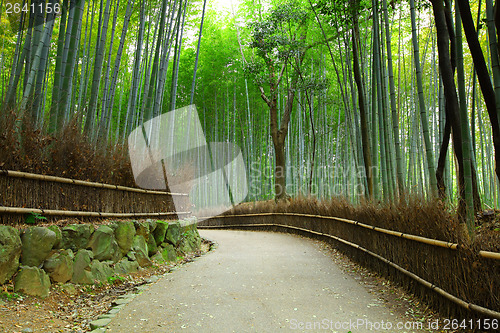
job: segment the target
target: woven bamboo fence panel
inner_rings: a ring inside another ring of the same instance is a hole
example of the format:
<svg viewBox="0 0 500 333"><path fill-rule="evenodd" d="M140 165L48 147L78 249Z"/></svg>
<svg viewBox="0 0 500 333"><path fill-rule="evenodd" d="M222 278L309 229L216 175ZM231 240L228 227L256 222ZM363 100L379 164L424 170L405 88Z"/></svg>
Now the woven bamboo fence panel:
<svg viewBox="0 0 500 333"><path fill-rule="evenodd" d="M329 240L338 248L360 263L399 283L443 313L456 318L499 318L500 312L500 262L498 253L471 250L456 244L413 237L396 232L382 232L381 228L371 227L339 218L289 213L256 213L258 214L220 216L200 222L199 227L222 227L278 231L301 234ZM480 311L468 311L478 306L494 312L493 316ZM403 270L399 270L387 263L392 262ZM453 297L443 296L442 290ZM411 274L422 280L415 279ZM378 257L385 258L386 262ZM428 286L421 282L426 281Z"/></svg>
<svg viewBox="0 0 500 333"><path fill-rule="evenodd" d="M3 170L0 170L0 206L9 207L61 211L112 213L162 213L180 211L189 211L189 206L188 196L184 194L145 190L97 183L78 181L66 178L54 177ZM26 219L23 214L4 211L0 215L0 223L12 225L21 223ZM174 207L172 195L178 196L183 207ZM57 213L46 217L50 220L57 218ZM85 221L96 216L81 216Z"/></svg>

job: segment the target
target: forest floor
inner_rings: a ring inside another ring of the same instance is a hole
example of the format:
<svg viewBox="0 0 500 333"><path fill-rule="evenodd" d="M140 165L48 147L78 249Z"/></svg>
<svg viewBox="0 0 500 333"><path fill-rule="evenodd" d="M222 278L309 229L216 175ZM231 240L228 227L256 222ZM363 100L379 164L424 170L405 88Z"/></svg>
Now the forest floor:
<svg viewBox="0 0 500 333"><path fill-rule="evenodd" d="M202 255L210 250L210 242L203 241L201 250L185 256L175 263L156 264L150 267L131 274L124 278L111 278L110 282L92 285L74 285L75 288L69 288L60 284L53 284L48 297L44 299L13 293L13 283L2 285L3 289L0 293L0 332L11 333L50 332L85 332L90 330L90 322L96 319L101 315L106 313L112 308L112 302L120 296L129 293L137 293L137 287L153 281L152 277L159 276L169 273L173 267L185 264Z"/></svg>

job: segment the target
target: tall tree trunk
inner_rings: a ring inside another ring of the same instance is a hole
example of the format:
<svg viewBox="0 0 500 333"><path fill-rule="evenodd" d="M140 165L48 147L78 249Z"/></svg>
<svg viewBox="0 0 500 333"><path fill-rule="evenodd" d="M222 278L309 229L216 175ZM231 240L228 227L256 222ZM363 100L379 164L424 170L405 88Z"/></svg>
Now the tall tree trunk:
<svg viewBox="0 0 500 333"><path fill-rule="evenodd" d="M275 196L276 200L282 200L288 198L288 194L286 192L286 166L285 143L285 139L287 135L288 125L293 107L293 103L298 79L298 75L293 78L288 90L287 99L283 115L279 124L278 122L277 91L278 88L275 81L273 72L270 74L271 81L270 99L266 96L263 88L259 87L261 94L261 98L265 101L269 108L270 112L270 132L273 143L275 154Z"/></svg>
<svg viewBox="0 0 500 333"><path fill-rule="evenodd" d="M489 73L483 53L478 38L474 24L468 0L457 0L462 18L462 23L474 64L477 75L490 120L492 132L493 143L495 151L495 170L498 180L500 180L500 129L498 116L499 112L498 106L500 101L497 101L496 92L494 91Z"/></svg>
<svg viewBox="0 0 500 333"><path fill-rule="evenodd" d="M436 26L439 61L440 68L443 81L444 92L446 100L447 119L451 122L455 154L457 158L458 166L458 180L460 197L459 202L459 208L458 212L462 220L465 221L464 198L464 173L462 141L459 106L458 99L453 72L449 48L449 35L446 21L444 5L442 0L432 0L434 14Z"/></svg>
<svg viewBox="0 0 500 333"><path fill-rule="evenodd" d="M178 12L179 18L178 27L176 35L176 44L174 52L174 61L172 75L172 80L170 100L170 110L174 110L176 106L176 100L178 81L178 77L180 58L182 47L182 40L185 20L187 4L188 0L184 0L184 9L182 9L182 3L179 4L179 14Z"/></svg>
<svg viewBox="0 0 500 333"><path fill-rule="evenodd" d="M108 91L106 94L106 99L104 100L103 115L105 115L104 121L101 121L101 127L99 130L99 134L102 141L106 142L110 139L108 133L109 133L111 118L113 110L115 95L121 60L126 38L128 27L134 4L134 0L127 1L127 6L124 18L123 23L119 46L116 55ZM110 63L112 59L108 59L108 63ZM114 28L115 23L113 23L113 32ZM112 39L114 34L112 33ZM119 128L119 123L117 125ZM112 48L110 45L110 49Z"/></svg>
<svg viewBox="0 0 500 333"><path fill-rule="evenodd" d="M6 95L3 108L6 110L11 110L15 107L17 94L18 86L22 71L24 62L29 56L29 41L31 37L30 31L28 29L24 43L22 39L23 35L20 30L17 37L16 48L17 50L23 45L20 57L17 60L17 57L14 58L13 63L9 85ZM22 10L21 15L21 20L20 24L24 24L26 19L25 13ZM23 2L24 7L25 2Z"/></svg>
<svg viewBox="0 0 500 333"><path fill-rule="evenodd" d="M134 5L135 0L130 0L127 2L127 6L123 22L122 29L119 46L117 52L115 59L114 67L112 75L112 78L108 95L107 103L106 107L111 114L113 108L114 102L114 98L117 85L117 81L121 62L123 50L125 45L126 36L128 31L128 27L132 13Z"/></svg>
<svg viewBox="0 0 500 333"><path fill-rule="evenodd" d="M410 5L412 28L412 36L414 52L414 59L418 90L418 98L419 102L422 131L425 147L427 164L428 168L430 188L430 192L432 196L437 196L438 193L437 188L437 182L435 172L435 166L431 142L430 143L430 138L428 124L428 116L423 93L422 74L420 66L420 62L418 40L416 25L415 5L414 0L410 0Z"/></svg>
<svg viewBox="0 0 500 333"><path fill-rule="evenodd" d="M386 39L388 72L389 80L390 97L392 120L392 125L394 140L396 159L396 175L399 197L403 199L404 193L404 177L403 164L399 132L399 113L396 101L396 94L394 78L392 58L391 35L387 4L387 0L383 0L383 7L385 27Z"/></svg>
<svg viewBox="0 0 500 333"><path fill-rule="evenodd" d="M16 40L16 44L12 62L7 93L3 96L4 100L2 104L2 111L4 112L10 107L9 102L12 98L13 95L15 100L15 93L14 84L16 75L16 71L19 65L17 65L23 62L19 60L22 54L21 47L22 43L23 29L19 29ZM20 26L24 24L25 15L24 12L21 12L20 21ZM24 0L23 1L24 6Z"/></svg>
<svg viewBox="0 0 500 333"><path fill-rule="evenodd" d="M441 146L438 161L438 166L436 170L436 177L440 200L444 200L446 196L446 188L445 184L444 173L446 165L446 161L448 153L448 148L450 139L451 131L451 122L446 119Z"/></svg>
<svg viewBox="0 0 500 333"><path fill-rule="evenodd" d="M66 29L66 24L68 9L68 0L63 0L63 3L61 7L62 12L60 21L56 55L56 61L54 71L54 75L52 91L52 98L49 117L49 132L54 133L58 128L57 123L58 111L60 102L61 82L62 60L63 60L64 44Z"/></svg>
<svg viewBox="0 0 500 333"><path fill-rule="evenodd" d="M201 40L202 35L205 12L207 0L204 0L203 5L202 15L200 25L200 29L199 33L198 40L196 55L194 67L193 79L192 82L190 98L190 104L193 104L194 100L195 87L197 70L198 66L198 62L200 50ZM248 90L246 87L247 105L248 103ZM245 85L247 88L247 82L245 78ZM250 118L249 120L248 118L249 122L248 124L250 124ZM241 49L241 43L240 45L240 51ZM238 40L239 42L239 38L238 36ZM251 140L250 138L250 142L251 144Z"/></svg>
<svg viewBox="0 0 500 333"><path fill-rule="evenodd" d="M33 119L37 124L41 124L43 119L43 115L44 109L42 103L42 98L44 82L47 75L47 68L48 58L50 47L50 43L47 43L42 50L40 57L40 62L39 69L37 75L36 83L34 93L33 112ZM47 21L55 19L49 14L47 20Z"/></svg>
<svg viewBox="0 0 500 333"><path fill-rule="evenodd" d="M459 103L461 124L462 144L462 151L464 162L464 197L466 210L465 215L469 229L469 233L473 234L474 230L470 228L474 225L474 209L473 186L472 178L473 162L471 156L470 133L467 108L465 88L465 78L462 39L462 26L460 12L456 11L455 19L457 48L457 82L459 93Z"/></svg>
<svg viewBox="0 0 500 333"><path fill-rule="evenodd" d="M178 31L179 27L179 20L176 20L175 25L173 22L177 15L174 15L176 2L174 2L173 7L169 6L167 10L170 14L170 19L167 31L165 39L164 37L163 47L161 52L159 72L157 75L157 87L155 93L153 111L153 115L154 117L158 116L161 112L161 107L163 103L165 89L165 85L167 78L167 73L169 65L171 49L172 43L174 43L173 39L174 35L174 31ZM182 1L179 1L179 11L183 10L182 9ZM175 72L175 65L172 67L174 68L173 73ZM176 41L178 37L176 34ZM176 54L177 50L173 53Z"/></svg>
<svg viewBox="0 0 500 333"><path fill-rule="evenodd" d="M99 25L93 72L93 77L90 96L85 123L84 131L87 135L92 136L94 135L94 128L96 119L99 90L104 57L104 52L107 36L107 32L110 10L110 6L111 0L106 0L106 6L103 13L102 10L103 0L101 0L101 8L99 20Z"/></svg>
<svg viewBox="0 0 500 333"><path fill-rule="evenodd" d="M97 141L101 143L102 146L105 146L107 142L108 130L108 126L110 122L111 116L111 111L107 108L111 84L109 79L111 70L111 60L113 52L113 47L115 39L116 25L118 17L118 12L120 4L120 0L116 0L114 6L113 22L112 21L108 54L106 64L106 68L103 80L104 85L102 91L103 91L102 96L100 102L101 111L100 116L98 121L97 136Z"/></svg>
<svg viewBox="0 0 500 333"><path fill-rule="evenodd" d="M493 5L493 0L486 0L486 7L487 29L489 45L490 57L491 64L492 68L493 79L496 101L497 113L500 114L500 61L499 46L497 41L497 37L495 23L495 17Z"/></svg>
<svg viewBox="0 0 500 333"><path fill-rule="evenodd" d="M145 108L144 121L150 120L153 116L152 100L155 95L155 89L158 77L158 70L160 59L160 52L163 41L163 37L165 29L165 25L167 14L167 8L168 0L163 0L161 12L159 29L154 58L152 65L151 74L149 81L149 87L146 98L146 104Z"/></svg>
<svg viewBox="0 0 500 333"><path fill-rule="evenodd" d="M360 71L359 57L358 53L359 31L357 13L353 13L353 38L352 42L353 62L353 71L358 93L358 104L360 115L360 121L363 157L368 190L367 197L371 200L373 200L374 194L373 187L372 166L372 162L370 148L370 143L368 125L366 106L363 83Z"/></svg>
<svg viewBox="0 0 500 333"><path fill-rule="evenodd" d="M34 5L33 10L35 15L34 20L34 29L32 41L32 45L31 49L36 50L41 40L42 36L42 32L45 20L44 13L41 9L45 3L44 1L42 6L42 0L36 0L32 1L33 5ZM37 72L35 87L32 92L32 96L29 97L32 101L31 110L31 118L35 125L36 125L41 117L39 117L40 100L39 96L41 92L41 85L39 79L38 73ZM45 44L40 54L40 61L38 65L38 71L41 72L42 82L43 82L45 68L49 45ZM35 52L31 52L31 62L33 62L35 56Z"/></svg>
<svg viewBox="0 0 500 333"><path fill-rule="evenodd" d="M25 44L24 42L25 55L24 59L25 63L24 69L23 86L23 91L25 90L32 64L33 52L35 52L35 47L32 43L33 35L33 31L35 16L36 14L30 10L30 12L26 37Z"/></svg>
<svg viewBox="0 0 500 333"><path fill-rule="evenodd" d="M32 64L31 69L27 78L26 79L26 87L24 91L20 106L21 113L27 109L29 100L32 95L36 75L38 72L41 59L42 51L50 42L52 34L54 23L54 19L48 21L44 29L42 34L41 39L35 51Z"/></svg>
<svg viewBox="0 0 500 333"><path fill-rule="evenodd" d="M88 80L89 66L91 62L90 53L92 36L94 17L95 0L92 2L92 6L88 5L87 8L85 28L84 42L83 57L85 60L85 68L82 63L80 86L78 92L78 99L76 103L79 107L78 114L79 112L79 118L83 116L84 107L82 107L82 99L86 98L86 93L88 85ZM88 21L90 16L90 30L89 27ZM83 123L81 119L80 119L80 123Z"/></svg>
<svg viewBox="0 0 500 333"><path fill-rule="evenodd" d="M383 110L384 110L383 100L381 63L380 44L380 38L378 14L378 0L372 0L373 16L373 31L372 35L373 43L373 81L372 88L373 86L372 96L373 114L377 113L378 126L379 129L378 134L379 136L380 160L383 195L384 200L389 201L391 196L388 178L388 172L386 144L384 132L384 125L385 119ZM377 126L375 122L373 129Z"/></svg>
<svg viewBox="0 0 500 333"><path fill-rule="evenodd" d="M139 29L137 39L134 61L134 67L132 75L132 82L127 111L126 124L126 131L124 131L124 135L131 133L134 122L136 112L136 108L138 95L140 82L140 68L142 49L142 44L144 36L145 20L145 1L141 0L141 6L139 20Z"/></svg>
<svg viewBox="0 0 500 333"><path fill-rule="evenodd" d="M59 106L58 121L59 126L64 125L64 120L68 118L72 92L72 81L76 60L78 56L77 52L77 46L79 43L79 30L82 19L84 0L76 0L75 7L71 10L75 10L73 16L69 46L62 82L60 99L61 103Z"/></svg>
<svg viewBox="0 0 500 333"><path fill-rule="evenodd" d="M436 175L438 186L439 195L443 201L446 197L447 190L452 191L445 185L445 171L450 171L445 169L447 165L447 157L451 132L451 122L448 116L450 112L445 100L444 103L440 104L440 112L442 112L441 108L443 106L445 118L444 122L445 124L443 134L440 138L442 139L438 161L438 165L436 171ZM453 75L455 74L456 66L456 46L455 33L451 11L451 5L449 0L445 0L445 8L444 8L446 24L448 33L450 49L450 59ZM441 77L440 90L442 87L442 75ZM441 90L440 95L444 95Z"/></svg>

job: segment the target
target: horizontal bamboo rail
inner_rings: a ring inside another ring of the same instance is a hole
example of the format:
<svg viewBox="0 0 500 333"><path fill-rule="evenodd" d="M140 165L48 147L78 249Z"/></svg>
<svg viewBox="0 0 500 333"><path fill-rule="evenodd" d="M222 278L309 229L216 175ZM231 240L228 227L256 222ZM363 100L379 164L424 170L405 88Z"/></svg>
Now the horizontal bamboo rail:
<svg viewBox="0 0 500 333"><path fill-rule="evenodd" d="M487 251L479 251L479 255L486 258L500 260L500 253L493 252Z"/></svg>
<svg viewBox="0 0 500 333"><path fill-rule="evenodd" d="M459 244L432 239L420 236L414 235L377 227L362 223L357 221L336 217L309 214L295 213L270 212L268 213L256 213L246 214L222 215L212 217L212 219L217 218L243 217L268 216L293 216L311 218L316 218L330 220L335 220L341 222L355 225L382 233L388 234L397 237L408 239L425 244L447 248L454 250L459 249ZM479 256L490 259L500 260L500 253L485 251L479 251ZM209 218L207 216L203 219Z"/></svg>
<svg viewBox="0 0 500 333"><path fill-rule="evenodd" d="M116 190L134 192L152 194L162 195L183 196L188 196L184 193L173 193L161 191L148 190L117 185L113 185L101 183L84 181L67 178L52 176L35 174L9 170L0 170L0 175L11 177L29 179L48 181L61 183L72 184L83 186Z"/></svg>
<svg viewBox="0 0 500 333"><path fill-rule="evenodd" d="M113 217L117 218L136 217L168 216L181 215L188 215L192 212L167 212L145 213L115 213L99 212L77 211L53 210L46 209L26 208L10 207L6 207L0 206L0 213L15 214L23 214L36 213L44 215L55 216L62 216L85 217Z"/></svg>
<svg viewBox="0 0 500 333"><path fill-rule="evenodd" d="M206 226L198 225L198 229L209 228L224 228L255 227L272 226L298 230L304 232L330 238L360 250L378 259L394 268L418 282L428 288L436 292L450 301L464 308L492 318L500 319L500 313L471 303L468 303L426 280L383 257L359 245L335 236L307 229L285 225L277 224L243 224L241 225ZM225 217L235 217L239 215L225 215ZM263 215L271 215L275 213L263 213ZM250 214L249 215L258 216L261 214ZM280 214L285 215L288 213L281 213Z"/></svg>

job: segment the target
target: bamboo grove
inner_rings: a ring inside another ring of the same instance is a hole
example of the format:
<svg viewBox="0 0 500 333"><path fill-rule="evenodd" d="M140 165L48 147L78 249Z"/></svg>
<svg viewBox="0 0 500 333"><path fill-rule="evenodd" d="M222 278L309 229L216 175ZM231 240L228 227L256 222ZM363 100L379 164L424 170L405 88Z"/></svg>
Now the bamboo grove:
<svg viewBox="0 0 500 333"><path fill-rule="evenodd" d="M3 0L1 6L1 37L0 84L2 118L13 111L18 119L27 119L43 132L56 133L72 122L96 148L126 144L127 134L145 121L179 107L195 103L208 141L230 141L239 145L244 154L248 173L249 201L300 195L323 197L344 196L354 203L366 200L383 202L404 200L409 196L423 196L442 200L454 206L472 231L474 213L485 208L497 208L500 203L496 152L500 152L500 63L499 56L500 16L492 0L409 0L405 1L367 0L218 1L194 0L65 0L47 3L43 0Z"/></svg>

